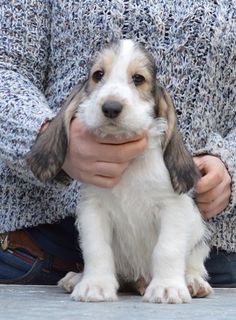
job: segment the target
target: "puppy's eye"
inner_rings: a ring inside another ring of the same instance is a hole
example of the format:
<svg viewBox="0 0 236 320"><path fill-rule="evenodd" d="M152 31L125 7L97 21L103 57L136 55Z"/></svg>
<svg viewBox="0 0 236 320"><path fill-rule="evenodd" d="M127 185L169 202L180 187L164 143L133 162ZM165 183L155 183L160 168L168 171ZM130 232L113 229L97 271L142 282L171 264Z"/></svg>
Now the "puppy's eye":
<svg viewBox="0 0 236 320"><path fill-rule="evenodd" d="M97 83L97 82L101 81L104 75L104 71L102 70L98 70L94 72L92 76L93 80Z"/></svg>
<svg viewBox="0 0 236 320"><path fill-rule="evenodd" d="M143 77L141 74L134 74L132 77L133 81L136 87L137 86L138 86L144 83L145 81L144 75Z"/></svg>

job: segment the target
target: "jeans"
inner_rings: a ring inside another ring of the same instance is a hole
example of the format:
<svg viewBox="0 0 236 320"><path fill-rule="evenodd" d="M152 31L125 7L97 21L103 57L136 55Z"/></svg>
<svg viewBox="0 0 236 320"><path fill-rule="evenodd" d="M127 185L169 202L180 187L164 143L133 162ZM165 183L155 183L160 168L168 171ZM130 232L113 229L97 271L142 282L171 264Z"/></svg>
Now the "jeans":
<svg viewBox="0 0 236 320"><path fill-rule="evenodd" d="M236 252L228 253L226 251L222 250L218 250L214 247L211 251L210 255L205 264L207 270L209 274L209 283L214 287L228 287L235 288L236 286Z"/></svg>
<svg viewBox="0 0 236 320"><path fill-rule="evenodd" d="M0 248L0 284L34 284L55 285L61 278L65 276L66 272L56 271L51 267L52 258L49 254L45 254L45 258L41 260L30 255L30 254L19 249L14 251L14 253L7 251L2 251ZM222 250L218 251L213 247L209 258L206 262L206 267L209 273L209 282L214 287L236 287L236 253L228 253Z"/></svg>
<svg viewBox="0 0 236 320"><path fill-rule="evenodd" d="M14 253L10 251L4 251L0 249L0 284L20 284L43 285L55 285L61 278L65 276L66 272L59 271L52 269L52 256L48 254L45 255L43 260L34 257L28 253L19 249L14 251Z"/></svg>

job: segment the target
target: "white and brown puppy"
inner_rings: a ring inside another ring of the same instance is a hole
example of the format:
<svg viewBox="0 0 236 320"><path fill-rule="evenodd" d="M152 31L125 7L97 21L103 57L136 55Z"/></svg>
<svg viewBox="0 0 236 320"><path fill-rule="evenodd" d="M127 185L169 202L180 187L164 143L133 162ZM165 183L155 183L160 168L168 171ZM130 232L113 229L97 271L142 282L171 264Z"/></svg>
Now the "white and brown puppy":
<svg viewBox="0 0 236 320"><path fill-rule="evenodd" d="M70 121L74 117L78 117L84 125L97 135L106 136L130 136L144 129L148 131L148 146L142 156L136 158L124 173L118 185L110 189L99 188L93 185L83 184L81 188L81 198L77 211L77 225L80 235L80 244L83 251L85 265L83 274L69 273L59 284L72 294L73 299L83 301L112 301L117 299L118 280L138 282L141 278L147 285L143 300L149 302L185 303L191 301L191 295L199 297L207 296L212 290L206 280L207 273L203 264L208 252L208 247L205 241L206 230L200 214L192 199L186 194L194 185L199 178L199 174L176 129L176 121L174 109L169 95L156 81L155 61L144 48L130 40L122 40L109 46L96 56L91 68L88 79L81 87L74 90L58 115L38 138L27 158L30 168L40 180L45 181L54 177L59 173L63 163L67 147Z"/></svg>

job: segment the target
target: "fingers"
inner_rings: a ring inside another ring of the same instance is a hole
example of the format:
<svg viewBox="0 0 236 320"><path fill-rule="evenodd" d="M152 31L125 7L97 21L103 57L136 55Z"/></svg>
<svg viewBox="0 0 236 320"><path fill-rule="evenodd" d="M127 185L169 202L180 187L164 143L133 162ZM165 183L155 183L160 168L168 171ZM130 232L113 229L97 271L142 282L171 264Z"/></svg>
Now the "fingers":
<svg viewBox="0 0 236 320"><path fill-rule="evenodd" d="M97 161L105 162L120 163L122 163L127 162L132 160L143 153L145 148L147 144L147 140L146 136L136 141L128 142L122 144L110 145L104 144L100 144L97 148L97 156L98 154Z"/></svg>
<svg viewBox="0 0 236 320"><path fill-rule="evenodd" d="M195 188L195 191L200 194L206 193L211 190L222 184L224 177L224 172L222 172L208 171L206 175L201 178Z"/></svg>
<svg viewBox="0 0 236 320"><path fill-rule="evenodd" d="M208 219L213 217L221 212L227 207L229 203L230 193L230 188L223 191L221 186L217 187L219 188L215 188L208 192L198 195L196 200L199 208L204 218Z"/></svg>
<svg viewBox="0 0 236 320"><path fill-rule="evenodd" d="M130 162L122 163L118 163L98 162L93 162L81 161L77 168L83 176L99 176L103 177L114 178L122 175L122 174L128 166Z"/></svg>
<svg viewBox="0 0 236 320"><path fill-rule="evenodd" d="M82 182L84 182L95 185L96 186L104 188L111 188L115 186L120 180L121 177L107 177L96 175L91 175L83 174L83 172L81 172L79 176L79 180Z"/></svg>
<svg viewBox="0 0 236 320"><path fill-rule="evenodd" d="M121 163L111 163L105 162L107 163L101 162L96 162L94 166L95 167L94 172L96 175L106 177L114 177L121 176L129 164L129 162Z"/></svg>
<svg viewBox="0 0 236 320"><path fill-rule="evenodd" d="M204 218L208 219L213 217L220 213L228 206L231 193L231 179L227 170L223 162L219 158L212 156L208 155L194 158L196 164L201 172L203 176L199 181L195 188L196 196L196 202Z"/></svg>
<svg viewBox="0 0 236 320"><path fill-rule="evenodd" d="M70 145L74 152L78 153L79 158L85 159L93 161L117 163L124 163L133 159L139 155L142 154L147 144L147 136L144 131L141 133L129 138L125 137L120 137L115 139L111 137L103 138L96 137L93 133L84 128L82 124L76 119L72 121L71 128Z"/></svg>
<svg viewBox="0 0 236 320"><path fill-rule="evenodd" d="M195 191L200 194L203 193L210 191L223 182L225 175L225 168L223 162L219 159L215 157L211 156L204 156L202 157L194 158L195 163L197 164L198 168L202 174L202 177L198 183L195 188Z"/></svg>
<svg viewBox="0 0 236 320"><path fill-rule="evenodd" d="M200 203L210 203L215 201L218 199L220 199L226 192L226 194L229 193L230 189L228 186L223 183L219 184L217 184L216 187L214 187L211 189L205 192L197 194L199 204Z"/></svg>
<svg viewBox="0 0 236 320"><path fill-rule="evenodd" d="M69 140L69 144L65 160L63 166L63 170L71 177L82 182L91 183L95 185L107 188L115 185L120 179L123 173L133 159L142 154L147 144L146 132L142 132L130 138L124 137L119 137L117 140L111 137L101 138L96 137L93 133L89 132L76 118L71 123Z"/></svg>
<svg viewBox="0 0 236 320"><path fill-rule="evenodd" d="M109 144L97 143L93 141L87 140L81 141L77 151L80 157L85 159L92 160L100 162L121 163L130 161L135 158L139 155L143 153L147 143L147 138L145 137L139 140L120 144Z"/></svg>

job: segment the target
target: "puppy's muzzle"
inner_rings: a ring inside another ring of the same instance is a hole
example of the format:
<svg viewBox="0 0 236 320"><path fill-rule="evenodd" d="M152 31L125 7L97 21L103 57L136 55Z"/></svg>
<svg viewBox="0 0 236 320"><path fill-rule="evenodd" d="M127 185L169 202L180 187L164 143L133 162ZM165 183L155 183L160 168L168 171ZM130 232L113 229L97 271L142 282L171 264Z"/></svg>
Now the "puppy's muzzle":
<svg viewBox="0 0 236 320"><path fill-rule="evenodd" d="M105 117L112 119L117 118L121 112L123 108L123 106L120 102L112 100L109 100L105 102L104 103L102 106L102 111Z"/></svg>

